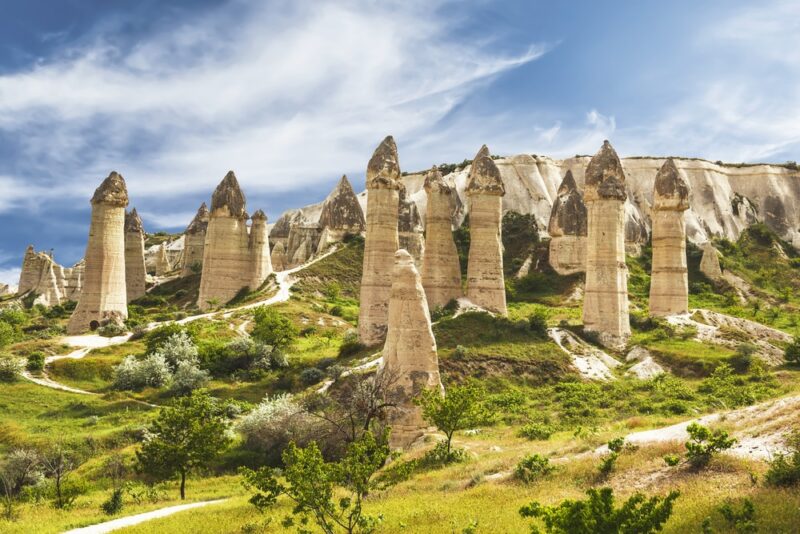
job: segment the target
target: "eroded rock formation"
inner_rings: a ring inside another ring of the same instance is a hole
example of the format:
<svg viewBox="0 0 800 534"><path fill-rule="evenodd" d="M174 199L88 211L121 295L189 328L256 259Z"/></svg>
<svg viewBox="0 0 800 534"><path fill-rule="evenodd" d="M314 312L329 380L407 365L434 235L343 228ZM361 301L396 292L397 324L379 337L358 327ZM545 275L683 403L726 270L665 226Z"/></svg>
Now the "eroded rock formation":
<svg viewBox="0 0 800 534"><path fill-rule="evenodd" d="M127 301L130 302L142 297L146 294L146 272L144 252L144 231L141 219L135 208L130 213L126 212L125 219L125 264Z"/></svg>
<svg viewBox="0 0 800 534"><path fill-rule="evenodd" d="M654 190L654 200L652 218L652 267L649 303L650 315L663 316L688 313L688 283L686 249L686 230L684 213L689 207L689 188L671 158L668 158L656 175Z"/></svg>
<svg viewBox="0 0 800 534"><path fill-rule="evenodd" d="M624 173L619 158L609 142L605 141L601 148L590 161L586 169L584 198L588 213L586 265L586 279L583 312L584 329L597 333L602 344L611 347L622 346L630 335L627 278L628 274L625 256L625 202L627 198Z"/></svg>
<svg viewBox="0 0 800 534"><path fill-rule="evenodd" d="M305 219L301 216L292 222L286 243L286 252L287 266L291 268L300 265L313 258L319 246L322 232L319 225Z"/></svg>
<svg viewBox="0 0 800 534"><path fill-rule="evenodd" d="M558 193L553 205L548 226L548 232L552 238L549 244L549 262L552 268L561 275L567 275L585 271L587 224L588 218L587 209L572 173L568 170L559 188Z"/></svg>
<svg viewBox="0 0 800 534"><path fill-rule="evenodd" d="M27 295L32 294L36 295L33 303L51 306L59 304L66 300L64 285L65 281L62 267L54 262L50 254L43 252L36 252L31 244L26 250L23 261L18 287L18 295Z"/></svg>
<svg viewBox="0 0 800 534"><path fill-rule="evenodd" d="M83 288L77 305L67 325L67 334L75 334L95 329L111 322L121 324L127 317L126 263L125 256L125 209L128 204L128 195L125 182L122 176L115 172L111 173L96 190L91 200L92 210L88 242L85 257L85 269L83 279Z"/></svg>
<svg viewBox="0 0 800 534"><path fill-rule="evenodd" d="M386 334L389 296L391 291L394 256L399 247L398 231L399 189L400 169L396 144L392 136L387 136L375 150L367 166L366 179L368 194L366 221L366 233L362 277L360 291L359 338L363 344L370 346L383 342Z"/></svg>
<svg viewBox="0 0 800 534"><path fill-rule="evenodd" d="M475 304L487 310L505 315L507 311L503 267L501 231L502 211L502 200L505 189L500 173L490 155L488 147L484 144L475 157L471 167L466 191L469 201L470 225L470 245L467 275L467 297Z"/></svg>
<svg viewBox="0 0 800 534"><path fill-rule="evenodd" d="M412 256L402 248L394 254L393 280L389 297L388 326L383 353L383 362L379 372L379 378L387 387L389 398L397 405L389 414L389 423L392 428L389 445L393 448L405 448L422 435L427 426L422 416L421 408L412 401L425 389L438 389L443 391L439 372L437 349L431 326L431 321L425 292Z"/></svg>
<svg viewBox="0 0 800 534"><path fill-rule="evenodd" d="M705 276L711 280L717 280L722 278L722 271L719 259L719 254L717 250L709 240L702 245L703 253L699 269Z"/></svg>
<svg viewBox="0 0 800 534"><path fill-rule="evenodd" d="M276 242L272 249L271 256L271 260L272 266L275 271L282 271L288 269L287 262L286 251L283 242Z"/></svg>
<svg viewBox="0 0 800 534"><path fill-rule="evenodd" d="M209 221L209 212L206 204L204 201L199 208L194 218L185 231L184 247L181 276L185 277L201 271L207 229Z"/></svg>
<svg viewBox="0 0 800 534"><path fill-rule="evenodd" d="M165 242L160 245L156 258L155 267L155 274L160 277L164 276L172 270L172 265L168 254L167 247Z"/></svg>
<svg viewBox="0 0 800 534"><path fill-rule="evenodd" d="M270 254L267 226L267 217L263 210L258 209L252 216L249 240L249 246L251 258L251 271L249 287L254 290L260 287L261 285L273 271Z"/></svg>
<svg viewBox="0 0 800 534"><path fill-rule="evenodd" d="M328 196L323 203L318 223L325 233L325 244L341 241L347 235L361 234L366 228L366 221L357 197L346 175L343 175L338 183Z"/></svg>
<svg viewBox="0 0 800 534"><path fill-rule="evenodd" d="M422 282L430 309L446 305L450 300L459 298L462 294L460 264L452 232L452 220L451 215L454 191L444 181L439 169L434 167L427 173L424 186L427 194L425 237L425 251L422 264Z"/></svg>
<svg viewBox="0 0 800 534"><path fill-rule="evenodd" d="M424 254L424 239L422 222L419 211L416 205L407 195L405 187L401 184L399 191L398 235L399 247L409 252L414 258L417 265L420 265Z"/></svg>

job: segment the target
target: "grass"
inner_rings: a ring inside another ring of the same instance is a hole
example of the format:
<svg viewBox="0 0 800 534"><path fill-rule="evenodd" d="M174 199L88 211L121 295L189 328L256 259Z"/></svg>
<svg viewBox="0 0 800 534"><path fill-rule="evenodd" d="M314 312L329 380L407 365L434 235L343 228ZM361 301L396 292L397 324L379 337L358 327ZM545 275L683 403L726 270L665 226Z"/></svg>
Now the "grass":
<svg viewBox="0 0 800 534"><path fill-rule="evenodd" d="M341 288L341 296L357 299L359 296L362 271L364 243L362 238L357 237L335 252L323 259L307 267L296 274L298 281L294 288L299 292L311 295L324 295L325 287L335 283Z"/></svg>

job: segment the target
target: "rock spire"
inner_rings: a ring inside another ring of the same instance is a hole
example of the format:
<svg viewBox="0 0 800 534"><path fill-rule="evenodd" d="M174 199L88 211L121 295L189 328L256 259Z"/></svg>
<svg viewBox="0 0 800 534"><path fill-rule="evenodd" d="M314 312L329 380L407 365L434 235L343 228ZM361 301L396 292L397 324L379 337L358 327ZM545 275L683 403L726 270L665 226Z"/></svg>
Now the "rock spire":
<svg viewBox="0 0 800 534"><path fill-rule="evenodd" d="M142 222L135 208L130 212L126 212L125 217L125 261L126 289L127 301L130 302L142 297L146 294L146 270L144 252L145 252L144 245L145 237Z"/></svg>
<svg viewBox="0 0 800 534"><path fill-rule="evenodd" d="M185 230L184 247L181 276L184 277L200 272L202 266L204 245L209 221L209 211L204 201L199 208L194 218Z"/></svg>
<svg viewBox="0 0 800 534"><path fill-rule="evenodd" d="M586 257L587 209L573 176L572 172L568 170L559 188L552 209L547 231L551 237L549 245L549 262L552 268L561 275L567 275L585 271Z"/></svg>
<svg viewBox="0 0 800 534"><path fill-rule="evenodd" d="M415 202L408 195L405 187L401 182L399 192L398 233L399 247L410 253L414 258L417 265L420 265L424 254L424 229L422 225L422 220Z"/></svg>
<svg viewBox="0 0 800 534"><path fill-rule="evenodd" d="M425 224L425 251L422 264L422 284L425 290L428 305L432 309L445 305L450 301L462 296L460 263L452 232L452 213L454 190L446 184L438 168L434 166L426 175L424 185L427 196L427 202Z"/></svg>
<svg viewBox="0 0 800 534"><path fill-rule="evenodd" d="M162 242L160 246L156 257L155 266L155 272L156 276L163 277L168 273L172 271L172 265L170 261L166 242Z"/></svg>
<svg viewBox="0 0 800 534"><path fill-rule="evenodd" d="M701 245L703 252L700 264L700 271L708 278L713 281L719 280L722 276L722 271L719 259L719 254L717 250L709 240Z"/></svg>
<svg viewBox="0 0 800 534"><path fill-rule="evenodd" d="M339 241L345 234L359 234L366 229L365 218L357 197L346 175L343 175L338 183L328 196L323 203L318 223L320 227L328 229L331 239Z"/></svg>
<svg viewBox="0 0 800 534"><path fill-rule="evenodd" d="M267 217L263 210L259 209L252 215L252 219L249 238L249 248L251 259L251 270L249 286L252 290L258 289L265 280L273 271L271 260L267 226Z"/></svg>

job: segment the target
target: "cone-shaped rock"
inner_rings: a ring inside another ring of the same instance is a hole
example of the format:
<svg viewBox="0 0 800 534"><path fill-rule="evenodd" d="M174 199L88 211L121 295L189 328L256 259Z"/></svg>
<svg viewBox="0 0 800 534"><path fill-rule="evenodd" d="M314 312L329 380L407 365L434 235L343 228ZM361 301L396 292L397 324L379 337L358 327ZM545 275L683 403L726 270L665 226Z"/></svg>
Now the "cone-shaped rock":
<svg viewBox="0 0 800 534"><path fill-rule="evenodd" d="M383 353L383 362L378 376L387 386L389 400L397 406L389 414L389 423L392 428L389 445L393 448L405 448L420 436L428 426L423 419L420 407L415 405L413 401L424 389L442 389L439 371L437 349L431 326L431 321L425 293L412 257L407 251L400 249L394 256L393 281L391 285L388 313L388 328Z"/></svg>
<svg viewBox="0 0 800 534"><path fill-rule="evenodd" d="M172 266L169 257L167 249L166 242L162 242L160 246L156 257L155 268L155 272L156 276L164 276L172 270Z"/></svg>
<svg viewBox="0 0 800 534"><path fill-rule="evenodd" d="M588 331L596 332L604 345L612 347L623 345L630 334L629 313L627 287L627 267L625 261L625 178L619 158L609 142L605 141L602 147L590 161L586 169L584 199L588 210L586 265L586 280L583 313L584 328Z"/></svg>
<svg viewBox="0 0 800 534"><path fill-rule="evenodd" d="M286 251L283 242L276 242L272 249L271 256L272 267L276 271L282 271L288 269L287 264Z"/></svg>
<svg viewBox="0 0 800 534"><path fill-rule="evenodd" d="M703 252L700 265L700 271L708 278L714 281L720 279L722 276L722 271L719 259L719 254L717 250L709 240L702 245Z"/></svg>
<svg viewBox="0 0 800 534"><path fill-rule="evenodd" d="M85 268L83 278L83 287L80 298L67 326L67 334L75 334L95 329L111 322L121 324L127 317L126 263L125 246L125 208L128 203L128 196L124 178L116 172L112 172L96 190L91 200L92 210L88 242L85 257Z"/></svg>
<svg viewBox="0 0 800 534"><path fill-rule="evenodd" d="M17 293L21 295L35 295L34 303L49 306L60 304L66 300L65 285L63 268L54 262L50 254L43 252L36 252L31 244L26 250L20 274Z"/></svg>
<svg viewBox="0 0 800 534"><path fill-rule="evenodd" d="M252 222L250 232L250 240L249 244L251 260L251 278L249 283L249 287L254 290L260 287L266 279L273 271L271 260L267 226L267 217L265 213L259 209L251 217Z"/></svg>
<svg viewBox="0 0 800 534"><path fill-rule="evenodd" d="M555 271L562 275L567 275L585 271L586 257L587 209L571 171L568 170L559 188L552 209L547 231L551 237L549 245L549 263Z"/></svg>
<svg viewBox="0 0 800 534"><path fill-rule="evenodd" d="M475 304L490 311L505 315L507 311L503 268L501 231L502 211L502 198L505 193L505 188L499 170L490 156L488 148L484 145L473 160L468 179L466 192L468 196L470 220L470 245L467 275L467 297Z"/></svg>
<svg viewBox="0 0 800 534"><path fill-rule="evenodd" d="M366 181L368 192L366 220L366 231L362 278L360 290L359 336L362 343L369 346L379 344L385 339L388 316L388 302L391 289L394 254L399 249L398 227L400 175L400 170L396 145L392 137L388 135L376 149L367 166Z"/></svg>
<svg viewBox="0 0 800 534"><path fill-rule="evenodd" d="M405 186L400 182L399 196L398 233L399 247L405 250L411 254L417 264L420 265L424 254L424 229L422 225L422 220L415 202L409 198Z"/></svg>
<svg viewBox="0 0 800 534"><path fill-rule="evenodd" d="M127 301L130 302L144 296L146 292L146 272L144 252L144 231L141 219L135 208L130 213L126 212L125 221L125 253L126 287Z"/></svg>
<svg viewBox="0 0 800 534"><path fill-rule="evenodd" d="M657 173L654 188L654 201L652 215L652 265L649 307L651 316L663 316L688 313L688 283L686 249L686 230L684 213L689 207L689 188L672 159L668 158Z"/></svg>
<svg viewBox="0 0 800 534"><path fill-rule="evenodd" d="M211 208L211 212L215 212L220 210L227 209L231 217L241 217L245 215L246 201L244 194L233 171L229 171L215 190L212 195Z"/></svg>
<svg viewBox="0 0 800 534"><path fill-rule="evenodd" d="M452 197L457 193L446 184L439 170L435 166L426 174L424 186L427 196L427 203L425 225L425 250L422 266L422 283L426 294L427 302L431 310L445 305L452 300L462 296L460 263L452 232Z"/></svg>
<svg viewBox="0 0 800 534"><path fill-rule="evenodd" d="M329 230L330 239L339 240L347 234L358 234L364 231L366 227L364 216L356 195L346 175L343 175L337 185L324 201L319 220L320 227Z"/></svg>
<svg viewBox="0 0 800 534"><path fill-rule="evenodd" d="M199 208L194 218L185 231L183 258L181 276L184 277L189 276L200 271L202 266L204 248L209 219L209 212L206 204L204 201Z"/></svg>

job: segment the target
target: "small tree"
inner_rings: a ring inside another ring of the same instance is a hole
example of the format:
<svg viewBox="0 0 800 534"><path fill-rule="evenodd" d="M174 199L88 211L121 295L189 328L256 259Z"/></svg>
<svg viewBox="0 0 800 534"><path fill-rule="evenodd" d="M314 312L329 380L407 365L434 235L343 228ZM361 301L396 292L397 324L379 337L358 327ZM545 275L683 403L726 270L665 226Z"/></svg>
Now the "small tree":
<svg viewBox="0 0 800 534"><path fill-rule="evenodd" d="M450 456L452 437L456 431L465 429L482 423L487 417L486 411L481 401L485 394L483 388L475 384L470 383L462 386L454 386L448 389L444 397L438 389L426 389L415 401L422 409L425 420L445 433L446 453Z"/></svg>
<svg viewBox="0 0 800 534"><path fill-rule="evenodd" d="M70 474L82 463L77 453L73 450L59 441L42 455L41 460L45 474L53 480L55 491L55 507L61 509L69 507L77 496L77 493L67 486L67 480Z"/></svg>
<svg viewBox="0 0 800 534"><path fill-rule="evenodd" d="M615 507L613 492L612 488L588 489L586 500L565 500L554 506L544 506L537 502L533 502L521 508L520 513L523 517L540 519L544 524L546 532L554 534L647 534L661 531L664 525L671 515L674 502L680 493L672 490L666 497L654 496L649 498L637 492L618 508ZM541 532L534 525L531 532Z"/></svg>
<svg viewBox="0 0 800 534"><path fill-rule="evenodd" d="M41 456L33 449L17 449L10 452L0 465L0 489L2 493L3 510L2 517L7 520L13 520L16 516L15 505L21 490L25 486L34 483L41 474L39 470L41 466Z"/></svg>
<svg viewBox="0 0 800 534"><path fill-rule="evenodd" d="M136 454L140 470L157 478L168 479L178 475L180 479L180 498L185 500L185 486L187 475L194 470L205 466L220 455L230 443L231 439L228 434L228 424L215 400L203 391L190 396L176 399L169 405L162 408L150 427L142 447Z"/></svg>
<svg viewBox="0 0 800 534"><path fill-rule="evenodd" d="M691 466L697 469L701 469L707 466L715 455L722 451L730 448L736 443L736 439L729 437L728 433L720 429L712 431L706 427L694 422L687 427L687 431L690 437L690 441L686 441L685 446L687 450L687 460Z"/></svg>
<svg viewBox="0 0 800 534"><path fill-rule="evenodd" d="M284 349L290 346L295 340L298 334L297 330L293 323L285 316L273 308L267 307L261 307L256 310L254 315L255 325L251 335L255 339L263 343L280 349Z"/></svg>

